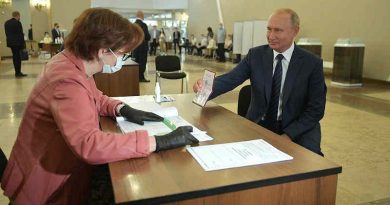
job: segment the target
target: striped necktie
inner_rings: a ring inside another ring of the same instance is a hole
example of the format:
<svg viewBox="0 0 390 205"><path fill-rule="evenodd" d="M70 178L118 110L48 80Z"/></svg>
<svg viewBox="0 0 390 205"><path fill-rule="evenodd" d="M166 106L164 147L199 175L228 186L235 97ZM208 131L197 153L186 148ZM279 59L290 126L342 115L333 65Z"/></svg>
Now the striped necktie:
<svg viewBox="0 0 390 205"><path fill-rule="evenodd" d="M278 59L273 76L272 85L272 89L271 96L269 104L268 113L267 113L269 121L275 122L277 121L277 117L279 105L279 100L281 88L282 74L282 59L284 58L282 54L278 54L276 58Z"/></svg>

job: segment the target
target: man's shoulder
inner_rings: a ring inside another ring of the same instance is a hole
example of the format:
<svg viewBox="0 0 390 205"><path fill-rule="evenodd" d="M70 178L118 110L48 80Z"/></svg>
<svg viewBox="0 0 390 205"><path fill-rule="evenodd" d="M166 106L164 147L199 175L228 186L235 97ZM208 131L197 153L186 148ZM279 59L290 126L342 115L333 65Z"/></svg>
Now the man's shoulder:
<svg viewBox="0 0 390 205"><path fill-rule="evenodd" d="M295 53L303 57L307 60L314 61L321 61L321 58L318 56L304 49L299 47L300 46L295 45L294 52Z"/></svg>
<svg viewBox="0 0 390 205"><path fill-rule="evenodd" d="M134 22L137 24L142 25L146 25L142 20L138 19Z"/></svg>
<svg viewBox="0 0 390 205"><path fill-rule="evenodd" d="M12 18L10 19L6 21L5 20L5 25L13 24L16 22L14 20L16 19Z"/></svg>
<svg viewBox="0 0 390 205"><path fill-rule="evenodd" d="M253 54L254 53L258 55L258 54L262 54L273 50L269 47L268 43L267 45L263 45L254 47L250 49L250 52Z"/></svg>
<svg viewBox="0 0 390 205"><path fill-rule="evenodd" d="M134 23L136 24L140 24L143 23L141 20L137 19L136 20Z"/></svg>

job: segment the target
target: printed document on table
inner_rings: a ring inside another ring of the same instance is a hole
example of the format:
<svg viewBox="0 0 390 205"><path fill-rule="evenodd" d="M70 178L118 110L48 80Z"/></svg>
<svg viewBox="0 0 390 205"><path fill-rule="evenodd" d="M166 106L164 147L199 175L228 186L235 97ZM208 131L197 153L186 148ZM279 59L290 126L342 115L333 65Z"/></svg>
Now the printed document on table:
<svg viewBox="0 0 390 205"><path fill-rule="evenodd" d="M241 142L222 144L201 146L195 147L188 147L187 149L202 167L206 171L211 171L224 169L269 163L281 161L290 160L294 158L292 157L274 147L262 139L246 141Z"/></svg>
<svg viewBox="0 0 390 205"><path fill-rule="evenodd" d="M168 133L181 126L192 126L194 131L190 133L200 141L208 141L214 139L205 133L207 132L200 130L179 116L178 111L175 107L164 107L154 102L152 95L151 97L140 96L140 99L136 99L135 97L120 97L114 98L124 102L134 108L145 111L152 112L159 115L164 118L164 122L154 122L144 121L144 125L141 125L127 121L124 117L117 117L116 120L122 132L125 133L132 132L138 130L147 130L149 135L160 135Z"/></svg>

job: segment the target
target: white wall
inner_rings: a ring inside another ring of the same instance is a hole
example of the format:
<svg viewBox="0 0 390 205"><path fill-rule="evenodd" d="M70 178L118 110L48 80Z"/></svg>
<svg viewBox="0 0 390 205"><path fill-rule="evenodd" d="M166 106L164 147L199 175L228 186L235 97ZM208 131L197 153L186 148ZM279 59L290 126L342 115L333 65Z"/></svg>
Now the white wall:
<svg viewBox="0 0 390 205"><path fill-rule="evenodd" d="M207 35L207 28L208 26L212 27L215 37L218 27L219 29L219 19L218 14L217 5L215 0L189 0L188 11L188 17L189 15L187 30L189 35L194 34L199 43L201 34ZM227 31L227 33L232 33L232 29L231 31Z"/></svg>
<svg viewBox="0 0 390 205"><path fill-rule="evenodd" d="M136 10L140 9L145 10L168 10L173 9L171 10L182 9L187 9L188 7L188 0L92 0L91 3L92 7L101 7L117 9L132 9Z"/></svg>

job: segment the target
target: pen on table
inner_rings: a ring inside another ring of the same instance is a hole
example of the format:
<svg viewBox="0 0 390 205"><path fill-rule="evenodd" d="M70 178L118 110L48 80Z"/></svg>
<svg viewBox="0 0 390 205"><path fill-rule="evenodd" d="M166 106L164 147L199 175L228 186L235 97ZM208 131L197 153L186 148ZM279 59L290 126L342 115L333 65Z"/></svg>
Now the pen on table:
<svg viewBox="0 0 390 205"><path fill-rule="evenodd" d="M176 128L175 124L173 123L169 120L165 118L164 117L163 123L172 130L175 130Z"/></svg>

